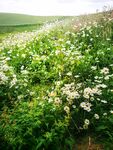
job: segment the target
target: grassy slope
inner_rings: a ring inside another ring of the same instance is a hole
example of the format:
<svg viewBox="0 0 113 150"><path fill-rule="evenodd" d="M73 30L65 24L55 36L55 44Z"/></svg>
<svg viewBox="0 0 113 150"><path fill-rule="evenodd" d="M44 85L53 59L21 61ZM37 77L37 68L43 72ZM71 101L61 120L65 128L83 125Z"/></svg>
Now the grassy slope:
<svg viewBox="0 0 113 150"><path fill-rule="evenodd" d="M60 17L56 17L52 16L48 17L42 16L44 17L40 16L35 16L20 14L6 13L0 13L0 26L10 26L19 25L34 24L41 24L46 21L50 21L55 19L58 18Z"/></svg>

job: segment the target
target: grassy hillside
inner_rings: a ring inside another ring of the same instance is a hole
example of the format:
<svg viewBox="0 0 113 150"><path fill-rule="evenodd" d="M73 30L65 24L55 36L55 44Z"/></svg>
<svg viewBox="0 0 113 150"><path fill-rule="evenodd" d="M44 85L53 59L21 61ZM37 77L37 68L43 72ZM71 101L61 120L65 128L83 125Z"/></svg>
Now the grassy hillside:
<svg viewBox="0 0 113 150"><path fill-rule="evenodd" d="M44 17L40 16L35 16L20 14L6 13L0 13L0 26L10 26L19 25L34 24L41 24L46 21L50 21L58 18L60 17L56 17L52 16L48 17L42 16Z"/></svg>

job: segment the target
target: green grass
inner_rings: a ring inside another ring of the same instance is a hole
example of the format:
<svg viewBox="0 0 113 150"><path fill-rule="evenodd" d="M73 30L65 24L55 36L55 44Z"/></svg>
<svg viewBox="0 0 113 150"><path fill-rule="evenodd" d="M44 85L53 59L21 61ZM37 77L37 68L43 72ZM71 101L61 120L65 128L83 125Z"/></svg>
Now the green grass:
<svg viewBox="0 0 113 150"><path fill-rule="evenodd" d="M27 31L31 31L39 29L43 24L36 24L30 25L31 24L27 25L19 25L15 26L17 25L13 26L0 26L0 34L2 37L5 33L5 35L9 33L14 33Z"/></svg>
<svg viewBox="0 0 113 150"><path fill-rule="evenodd" d="M62 17L57 16L59 17L51 16L47 16L49 17L43 16L36 16L28 15L20 14L6 13L0 13L0 26L12 26L19 25L34 24L41 24L45 22L45 21L49 21L61 18Z"/></svg>

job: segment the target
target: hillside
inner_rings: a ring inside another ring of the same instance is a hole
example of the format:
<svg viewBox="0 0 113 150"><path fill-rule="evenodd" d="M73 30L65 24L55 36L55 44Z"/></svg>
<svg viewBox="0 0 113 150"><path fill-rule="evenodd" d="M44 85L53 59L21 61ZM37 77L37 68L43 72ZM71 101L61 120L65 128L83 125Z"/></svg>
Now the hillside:
<svg viewBox="0 0 113 150"><path fill-rule="evenodd" d="M49 16L51 17L39 16L35 16L20 14L6 13L0 13L0 26L10 26L19 25L34 24L41 24L46 21L50 21L58 18L60 17Z"/></svg>

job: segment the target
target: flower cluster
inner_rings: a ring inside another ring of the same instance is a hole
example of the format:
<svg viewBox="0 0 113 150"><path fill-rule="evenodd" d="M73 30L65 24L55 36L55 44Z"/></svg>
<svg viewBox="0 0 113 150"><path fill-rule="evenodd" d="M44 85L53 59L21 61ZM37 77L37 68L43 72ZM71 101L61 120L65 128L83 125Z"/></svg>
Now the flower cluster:
<svg viewBox="0 0 113 150"><path fill-rule="evenodd" d="M84 89L83 93L83 97L87 99L91 98L90 97L90 96L94 96L94 94L101 95L102 93L102 92L99 88L98 86L97 86L93 88L89 88L89 87Z"/></svg>
<svg viewBox="0 0 113 150"><path fill-rule="evenodd" d="M65 84L64 87L61 88L62 94L67 96L66 97L66 98L70 105L71 104L73 103L73 100L78 99L80 98L80 94L79 93L75 88L75 87L74 83L70 83L72 84Z"/></svg>
<svg viewBox="0 0 113 150"><path fill-rule="evenodd" d="M91 108L92 104L88 102L81 102L80 105L80 107L87 111L88 112L92 111L91 110Z"/></svg>
<svg viewBox="0 0 113 150"><path fill-rule="evenodd" d="M88 127L90 123L91 122L87 119L85 119L84 122L83 129L88 129Z"/></svg>

